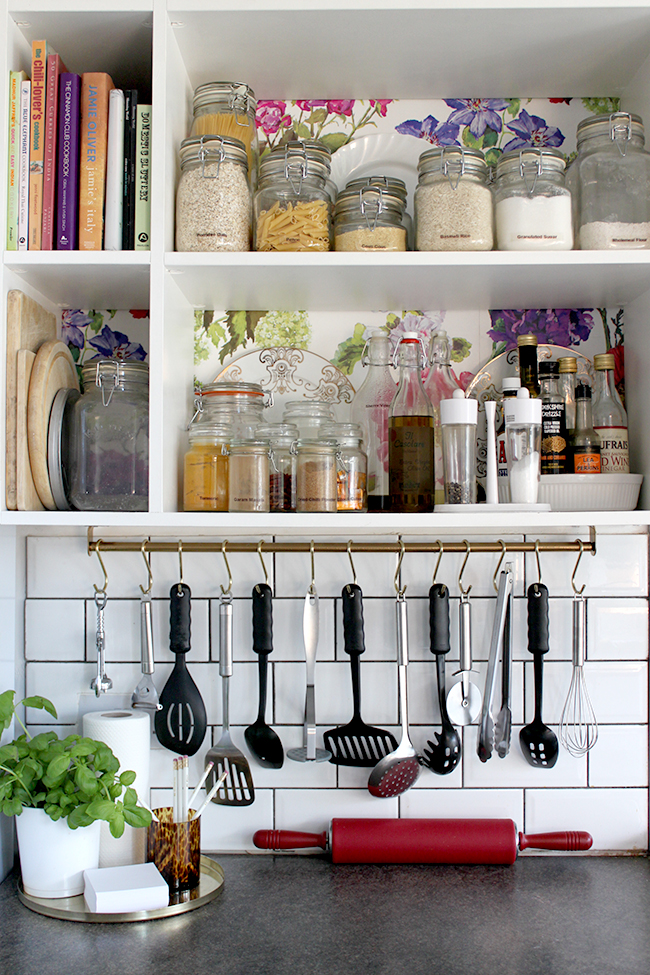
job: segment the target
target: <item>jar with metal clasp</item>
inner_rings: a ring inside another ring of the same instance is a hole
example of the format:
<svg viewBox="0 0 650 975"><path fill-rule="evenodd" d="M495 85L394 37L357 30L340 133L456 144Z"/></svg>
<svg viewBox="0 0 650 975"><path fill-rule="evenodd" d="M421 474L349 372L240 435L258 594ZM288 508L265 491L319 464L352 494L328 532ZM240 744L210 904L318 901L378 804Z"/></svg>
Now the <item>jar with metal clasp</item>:
<svg viewBox="0 0 650 975"><path fill-rule="evenodd" d="M316 252L329 251L331 246L331 198L327 183L330 171L322 153L314 147L300 142L290 142L271 151L260 163L259 186L254 199L254 228L255 250L281 252Z"/></svg>
<svg viewBox="0 0 650 975"><path fill-rule="evenodd" d="M296 510L296 457L291 449L292 445L298 438L299 434L298 427L292 424L282 423L261 424L257 429L256 436L261 439L267 440L272 450L272 457L270 467L270 511L283 511L288 512Z"/></svg>
<svg viewBox="0 0 650 975"><path fill-rule="evenodd" d="M568 250L573 249L572 203L570 190L565 186L565 161L562 153L552 148L527 148L504 153L497 162L494 194L497 249L506 251L539 250Z"/></svg>
<svg viewBox="0 0 650 975"><path fill-rule="evenodd" d="M363 431L360 425L352 423L333 423L321 425L320 436L326 439L336 438L337 448L337 511L367 512L367 477L368 459L362 445Z"/></svg>
<svg viewBox="0 0 650 975"><path fill-rule="evenodd" d="M268 441L259 439L235 439L230 442L229 453L229 512L270 512L269 473L272 454Z"/></svg>
<svg viewBox="0 0 650 975"><path fill-rule="evenodd" d="M257 103L254 91L245 83L224 81L226 82L211 82L198 86L195 90L193 100L193 118L190 136L195 137L214 135L240 140L245 145L251 182L255 186L258 155L258 141L256 119Z"/></svg>
<svg viewBox="0 0 650 975"><path fill-rule="evenodd" d="M266 407L272 405L272 396L264 391L260 385L251 383L219 381L214 383L205 385L195 394L195 412L190 423L197 426L203 423L227 422L232 426L234 438L254 439L257 426L263 422L263 414Z"/></svg>
<svg viewBox="0 0 650 975"><path fill-rule="evenodd" d="M415 246L418 251L487 251L493 248L493 206L489 180L489 169L481 151L457 146L435 147L422 153L418 163L418 183L415 193Z"/></svg>
<svg viewBox="0 0 650 975"><path fill-rule="evenodd" d="M228 471L229 467L228 446L233 436L232 427L224 418L224 422L191 424L188 432L189 446L184 458L183 475L183 511L228 511Z"/></svg>
<svg viewBox="0 0 650 975"><path fill-rule="evenodd" d="M338 449L336 439L327 439L300 439L293 444L291 449L297 456L297 471L296 508L297 512L337 512L337 455Z"/></svg>
<svg viewBox="0 0 650 975"><path fill-rule="evenodd" d="M406 250L412 250L414 246L414 238L413 221L408 208L408 192L405 181L397 177L381 175L373 175L366 177L361 177L348 181L343 192L361 189L366 186L374 186L386 191L400 200L402 211L402 223L406 229L407 233Z"/></svg>
<svg viewBox="0 0 650 975"><path fill-rule="evenodd" d="M329 402L318 400L292 400L285 402L283 413L283 423L296 425L299 431L298 436L303 439L318 439L321 424L328 422L334 422L335 418L332 406Z"/></svg>
<svg viewBox="0 0 650 975"><path fill-rule="evenodd" d="M348 187L338 196L334 212L335 233L334 231L335 251L386 251L391 252L407 250L407 230L403 222L404 204L402 196L391 192L390 188L368 183L359 187Z"/></svg>
<svg viewBox="0 0 650 975"><path fill-rule="evenodd" d="M148 507L149 419L148 384L149 372L147 364L116 359L100 359L82 366L84 393L72 407L68 451L70 470L70 503L78 510L101 511L146 511Z"/></svg>

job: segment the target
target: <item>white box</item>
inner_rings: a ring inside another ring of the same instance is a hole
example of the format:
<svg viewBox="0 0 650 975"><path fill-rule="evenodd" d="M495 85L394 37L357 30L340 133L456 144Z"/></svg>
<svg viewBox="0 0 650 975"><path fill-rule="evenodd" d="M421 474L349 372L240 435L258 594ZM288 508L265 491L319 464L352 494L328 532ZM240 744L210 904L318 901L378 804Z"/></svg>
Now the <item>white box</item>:
<svg viewBox="0 0 650 975"><path fill-rule="evenodd" d="M84 897L89 910L94 913L122 913L153 910L169 906L169 888L154 863L146 863L113 867L84 870L85 889Z"/></svg>

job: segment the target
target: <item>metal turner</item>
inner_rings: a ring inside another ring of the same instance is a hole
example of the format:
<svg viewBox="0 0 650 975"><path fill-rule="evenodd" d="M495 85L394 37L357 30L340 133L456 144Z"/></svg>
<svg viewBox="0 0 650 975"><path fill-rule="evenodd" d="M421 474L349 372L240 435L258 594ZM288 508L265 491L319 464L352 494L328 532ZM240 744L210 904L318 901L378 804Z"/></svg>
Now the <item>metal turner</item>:
<svg viewBox="0 0 650 975"><path fill-rule="evenodd" d="M132 694L131 703L132 708L144 709L149 710L153 729L153 720L155 713L161 709L158 693L153 680L154 666L154 658L151 597L147 594L143 594L140 600L141 665L142 675Z"/></svg>

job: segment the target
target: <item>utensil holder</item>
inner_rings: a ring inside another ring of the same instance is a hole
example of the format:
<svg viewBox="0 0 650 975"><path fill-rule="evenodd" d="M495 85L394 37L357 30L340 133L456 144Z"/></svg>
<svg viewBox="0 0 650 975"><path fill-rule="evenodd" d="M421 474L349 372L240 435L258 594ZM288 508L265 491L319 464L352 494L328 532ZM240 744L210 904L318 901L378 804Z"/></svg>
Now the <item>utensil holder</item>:
<svg viewBox="0 0 650 975"><path fill-rule="evenodd" d="M173 811L171 807L164 807L153 810L160 822L152 821L148 828L147 841L147 862L153 862L167 883L172 893L181 890L189 890L199 885L200 877L200 818L191 818L186 822L173 822ZM189 810L190 817L195 815L195 810Z"/></svg>

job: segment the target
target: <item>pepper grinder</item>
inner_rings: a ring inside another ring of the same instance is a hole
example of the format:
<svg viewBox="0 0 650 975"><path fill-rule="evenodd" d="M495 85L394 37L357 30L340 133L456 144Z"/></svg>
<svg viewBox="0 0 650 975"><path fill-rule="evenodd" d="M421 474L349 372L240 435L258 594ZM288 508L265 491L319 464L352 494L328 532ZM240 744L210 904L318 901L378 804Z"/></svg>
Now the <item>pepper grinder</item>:
<svg viewBox="0 0 650 975"><path fill-rule="evenodd" d="M476 478L476 433L478 404L475 399L466 398L463 389L458 389L453 392L451 399L441 400L440 405L443 457L445 504L475 504L477 495Z"/></svg>

